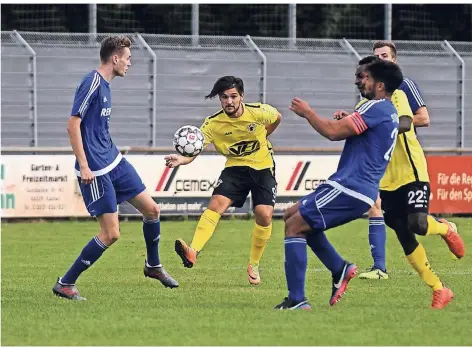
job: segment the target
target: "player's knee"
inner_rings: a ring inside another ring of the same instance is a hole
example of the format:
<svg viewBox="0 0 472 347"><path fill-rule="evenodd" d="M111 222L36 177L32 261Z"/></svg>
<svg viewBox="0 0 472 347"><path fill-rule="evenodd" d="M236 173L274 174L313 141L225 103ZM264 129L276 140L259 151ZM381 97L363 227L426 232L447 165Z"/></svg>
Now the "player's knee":
<svg viewBox="0 0 472 347"><path fill-rule="evenodd" d="M145 211L144 216L147 220L155 220L159 219L160 213L160 209L158 204L156 203L155 203L152 205Z"/></svg>
<svg viewBox="0 0 472 347"><path fill-rule="evenodd" d="M383 217L383 213L381 207L381 201L379 197L371 208L368 213L369 218L376 217Z"/></svg>
<svg viewBox="0 0 472 347"><path fill-rule="evenodd" d="M255 214L256 223L261 226L265 226L263 227L269 226L272 222L272 216L273 212L271 208L259 208L261 209L256 209Z"/></svg>
<svg viewBox="0 0 472 347"><path fill-rule="evenodd" d="M427 214L425 213L416 213L414 214L410 214L408 217L408 228L412 233L423 236L426 235L428 226L427 218Z"/></svg>
<svg viewBox="0 0 472 347"><path fill-rule="evenodd" d="M283 220L286 221L293 215L298 211L300 203L298 201L298 203L290 207L285 211L283 216Z"/></svg>
<svg viewBox="0 0 472 347"><path fill-rule="evenodd" d="M109 246L118 240L120 236L120 231L119 226L111 226L104 229L102 229L102 234L104 241L105 244Z"/></svg>
<svg viewBox="0 0 472 347"><path fill-rule="evenodd" d="M286 222L285 223L285 237L297 237L304 236L304 232L300 231L299 224L296 217L292 216L293 217L288 218Z"/></svg>

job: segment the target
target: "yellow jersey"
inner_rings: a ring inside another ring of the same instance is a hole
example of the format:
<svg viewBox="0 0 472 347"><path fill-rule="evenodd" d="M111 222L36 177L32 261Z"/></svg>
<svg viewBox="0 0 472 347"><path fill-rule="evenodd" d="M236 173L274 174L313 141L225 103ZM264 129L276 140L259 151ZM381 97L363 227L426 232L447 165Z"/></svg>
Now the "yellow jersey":
<svg viewBox="0 0 472 347"><path fill-rule="evenodd" d="M389 163L385 173L380 182L380 190L393 191L409 183L417 181L425 182L429 182L429 178L426 159L422 148L416 136L414 129L413 120L409 130L406 132L399 134ZM391 100L395 107L399 117L406 116L413 118L413 114L409 105L406 94L401 90L397 89L393 94ZM355 108L367 101L367 99L362 99Z"/></svg>
<svg viewBox="0 0 472 347"><path fill-rule="evenodd" d="M270 105L258 103L242 103L243 113L239 118L230 118L222 109L214 114L206 118L204 122L200 128L205 137L204 148L212 142L216 150L227 158L225 167L238 166L247 166L257 170L275 167L272 155L272 147L270 143L267 139L267 132L265 126L276 122L279 114L278 110Z"/></svg>

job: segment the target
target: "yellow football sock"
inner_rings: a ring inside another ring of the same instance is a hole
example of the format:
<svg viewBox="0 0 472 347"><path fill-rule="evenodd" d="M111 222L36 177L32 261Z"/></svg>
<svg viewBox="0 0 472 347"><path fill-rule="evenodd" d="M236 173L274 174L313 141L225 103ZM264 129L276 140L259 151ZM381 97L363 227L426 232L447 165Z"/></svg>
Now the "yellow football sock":
<svg viewBox="0 0 472 347"><path fill-rule="evenodd" d="M203 213L198 223L192 240L191 247L196 251L200 251L211 237L216 227L221 216L220 214L211 210L207 209Z"/></svg>
<svg viewBox="0 0 472 347"><path fill-rule="evenodd" d="M427 219L428 223L428 227L426 235L440 235L445 236L448 231L449 226L445 223L438 222L435 218L428 214Z"/></svg>
<svg viewBox="0 0 472 347"><path fill-rule="evenodd" d="M266 245L271 236L272 228L272 224L266 227L258 225L256 222L252 234L252 240L249 263L258 265L263 254Z"/></svg>
<svg viewBox="0 0 472 347"><path fill-rule="evenodd" d="M443 287L441 282L438 276L432 270L428 260L426 254L425 250L420 243L417 248L409 255L408 254L407 258L413 268L417 271L424 282L434 290L438 290Z"/></svg>

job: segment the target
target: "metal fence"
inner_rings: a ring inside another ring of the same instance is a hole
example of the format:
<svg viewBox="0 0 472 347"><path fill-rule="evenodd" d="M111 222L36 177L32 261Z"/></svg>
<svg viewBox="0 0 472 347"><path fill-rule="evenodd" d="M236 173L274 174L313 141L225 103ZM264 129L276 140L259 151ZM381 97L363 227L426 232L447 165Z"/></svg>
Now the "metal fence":
<svg viewBox="0 0 472 347"><path fill-rule="evenodd" d="M278 108L284 116L283 125L272 135L275 146L306 148L336 146L317 135L300 119L291 115L288 106L292 96L301 96L323 115L328 116L337 109L352 109L358 96L353 84L354 67L359 58L371 53L372 40L298 39L288 38L157 35L130 33L133 44L132 68L126 78L113 80L113 115L110 130L118 146L169 146L174 129L183 124L200 125L203 119L218 109L218 103L204 100L217 78L223 75L237 75L244 79L246 90L245 100L267 102ZM99 65L99 46L105 34L76 34L17 32L1 32L2 43L1 104L2 119L1 124L2 147L17 146L70 146L65 128L75 89L83 75ZM426 147L472 147L472 91L467 89L472 61L472 42L422 41L397 41L399 61L405 75L418 82L432 119L430 128L419 130L420 139Z"/></svg>

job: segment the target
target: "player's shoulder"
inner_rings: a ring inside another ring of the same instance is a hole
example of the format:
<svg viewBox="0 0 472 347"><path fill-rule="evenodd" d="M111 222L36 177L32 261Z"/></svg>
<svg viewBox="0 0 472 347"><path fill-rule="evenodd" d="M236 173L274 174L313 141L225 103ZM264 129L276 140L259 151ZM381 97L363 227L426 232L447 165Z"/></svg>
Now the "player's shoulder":
<svg viewBox="0 0 472 347"><path fill-rule="evenodd" d="M364 117L373 118L380 120L386 121L391 119L393 115L397 112L395 107L391 100L387 99L381 99L377 100L370 100L361 105L356 111Z"/></svg>
<svg viewBox="0 0 472 347"><path fill-rule="evenodd" d="M100 84L102 80L101 75L95 70L93 70L88 73L82 78L81 85L98 85Z"/></svg>
<svg viewBox="0 0 472 347"><path fill-rule="evenodd" d="M378 99L376 100L368 100L362 103L360 101L359 103L356 107L356 111L361 114L363 114L369 111L371 112L375 112L393 106L390 100L386 99Z"/></svg>
<svg viewBox="0 0 472 347"><path fill-rule="evenodd" d="M277 115L278 114L278 110L276 108L269 104L265 103L244 103L245 106L251 111L258 111L262 113L269 114L273 114Z"/></svg>
<svg viewBox="0 0 472 347"><path fill-rule="evenodd" d="M252 109L261 109L261 108L263 104L261 103L244 103L245 106Z"/></svg>
<svg viewBox="0 0 472 347"><path fill-rule="evenodd" d="M399 88L401 90L408 90L417 89L418 87L415 81L412 79L408 77L405 77L402 82Z"/></svg>
<svg viewBox="0 0 472 347"><path fill-rule="evenodd" d="M221 109L211 115L206 117L205 120L207 122L211 122L217 119L223 115L224 115L224 111L225 110Z"/></svg>

